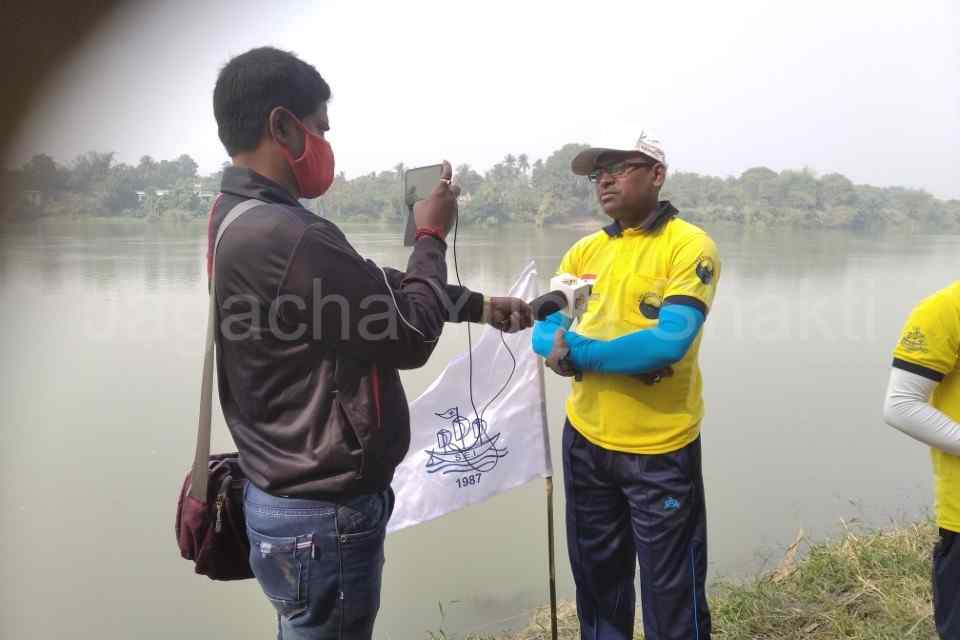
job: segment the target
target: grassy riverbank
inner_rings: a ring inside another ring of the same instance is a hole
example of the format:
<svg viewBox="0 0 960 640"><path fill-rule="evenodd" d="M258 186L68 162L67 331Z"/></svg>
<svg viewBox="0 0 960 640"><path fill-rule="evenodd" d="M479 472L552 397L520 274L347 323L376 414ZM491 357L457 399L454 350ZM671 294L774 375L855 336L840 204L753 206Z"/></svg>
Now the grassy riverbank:
<svg viewBox="0 0 960 640"><path fill-rule="evenodd" d="M877 532L861 532L849 528L841 538L809 545L799 537L776 570L747 582L715 584L710 592L715 639L728 640L935 640L931 598L931 550L936 538L936 528L930 521ZM527 628L519 633L497 636L471 636L465 640L545 640L550 638L548 610L540 610ZM560 609L560 639L567 640L580 638L574 607L566 602Z"/></svg>

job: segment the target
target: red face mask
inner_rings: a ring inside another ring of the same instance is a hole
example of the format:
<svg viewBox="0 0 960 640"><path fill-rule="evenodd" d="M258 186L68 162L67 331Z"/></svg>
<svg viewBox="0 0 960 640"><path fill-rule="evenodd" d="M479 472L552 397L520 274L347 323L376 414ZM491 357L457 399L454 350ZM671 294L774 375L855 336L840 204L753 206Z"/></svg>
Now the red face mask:
<svg viewBox="0 0 960 640"><path fill-rule="evenodd" d="M304 149L302 155L295 159L286 147L282 147L298 185L301 198L315 198L324 194L330 187L334 179L335 160L331 145L325 138L309 131L299 120L293 117L304 134Z"/></svg>

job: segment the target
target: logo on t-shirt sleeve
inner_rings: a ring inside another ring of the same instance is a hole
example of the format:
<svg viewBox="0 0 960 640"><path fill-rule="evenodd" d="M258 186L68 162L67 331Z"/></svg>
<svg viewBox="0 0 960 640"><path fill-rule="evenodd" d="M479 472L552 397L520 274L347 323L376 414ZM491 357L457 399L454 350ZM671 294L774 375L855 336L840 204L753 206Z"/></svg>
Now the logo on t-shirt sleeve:
<svg viewBox="0 0 960 640"><path fill-rule="evenodd" d="M654 320L659 318L660 312L663 302L662 297L656 292L650 291L644 293L640 298L639 308L643 316L648 319Z"/></svg>
<svg viewBox="0 0 960 640"><path fill-rule="evenodd" d="M708 256L703 256L699 257L696 269L697 275L704 285L710 285L715 276L715 266L713 260Z"/></svg>
<svg viewBox="0 0 960 640"><path fill-rule="evenodd" d="M912 330L904 334L901 339L900 344L904 351L912 353L925 353L928 351L927 344L927 339L924 333L917 327L913 327Z"/></svg>

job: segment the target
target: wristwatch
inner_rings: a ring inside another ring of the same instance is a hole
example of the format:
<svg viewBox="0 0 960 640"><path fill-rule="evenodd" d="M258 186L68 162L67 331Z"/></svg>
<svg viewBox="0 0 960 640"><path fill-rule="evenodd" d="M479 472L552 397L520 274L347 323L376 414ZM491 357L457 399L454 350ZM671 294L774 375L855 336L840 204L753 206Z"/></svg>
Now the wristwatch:
<svg viewBox="0 0 960 640"><path fill-rule="evenodd" d="M568 370L572 370L574 373L574 379L578 382L582 380L582 373L580 370L576 369L574 364L570 358L570 350L568 346L566 349L566 353L557 361L558 365Z"/></svg>

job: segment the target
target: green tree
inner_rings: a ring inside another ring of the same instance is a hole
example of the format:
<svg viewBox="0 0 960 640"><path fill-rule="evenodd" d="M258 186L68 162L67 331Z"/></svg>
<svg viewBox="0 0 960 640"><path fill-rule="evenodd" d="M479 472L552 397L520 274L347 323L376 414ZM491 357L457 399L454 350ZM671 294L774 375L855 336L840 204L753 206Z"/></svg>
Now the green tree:
<svg viewBox="0 0 960 640"><path fill-rule="evenodd" d="M842 175L835 173L830 173L821 178L818 185L817 202L818 206L824 209L836 206L855 206L857 200L855 187L849 179Z"/></svg>
<svg viewBox="0 0 960 640"><path fill-rule="evenodd" d="M595 214L597 208L593 187L586 178L573 175L570 169L571 162L576 155L590 146L582 144L567 144L547 157L546 160L534 163L531 181L532 187L540 200L536 218L539 224L549 221L569 221Z"/></svg>
<svg viewBox="0 0 960 640"><path fill-rule="evenodd" d="M196 177L198 165L188 154L183 154L173 161L178 178L192 178Z"/></svg>
<svg viewBox="0 0 960 640"><path fill-rule="evenodd" d="M96 201L98 210L108 215L130 215L139 205L137 194L139 182L136 169L125 164L121 164L113 167L97 192Z"/></svg>
<svg viewBox="0 0 960 640"><path fill-rule="evenodd" d="M745 171L740 177L739 184L746 199L751 202L768 208L773 206L778 199L777 192L777 184L778 174L766 167L755 167Z"/></svg>
<svg viewBox="0 0 960 640"><path fill-rule="evenodd" d="M157 162L150 155L143 155L140 160L135 170L135 175L137 182L137 190L144 190L149 186L153 185L156 181L156 174L158 166Z"/></svg>
<svg viewBox="0 0 960 640"><path fill-rule="evenodd" d="M69 173L68 184L69 188L80 193L93 193L102 189L103 185L110 173L115 154L114 152L103 152L89 151L77 157Z"/></svg>
<svg viewBox="0 0 960 640"><path fill-rule="evenodd" d="M49 156L45 154L33 155L30 161L21 168L21 188L35 190L47 194L60 190L66 185L66 175L63 169Z"/></svg>
<svg viewBox="0 0 960 640"><path fill-rule="evenodd" d="M818 186L816 177L809 170L797 171L785 170L778 175L776 191L780 201L774 202L774 206L784 207L801 211L809 211L817 208Z"/></svg>
<svg viewBox="0 0 960 640"><path fill-rule="evenodd" d="M485 174L482 184L477 188L463 208L463 219L487 225L513 221L532 221L536 217L539 199L531 185L529 176L520 168L522 164L516 156L509 154L502 161L497 163Z"/></svg>
<svg viewBox="0 0 960 640"><path fill-rule="evenodd" d="M517 166L521 173L528 174L531 168L528 155L526 154L520 154L517 158Z"/></svg>
<svg viewBox="0 0 960 640"><path fill-rule="evenodd" d="M456 182L460 185L462 194L473 194L483 183L484 177L471 168L469 164L461 164L456 168L455 175Z"/></svg>

